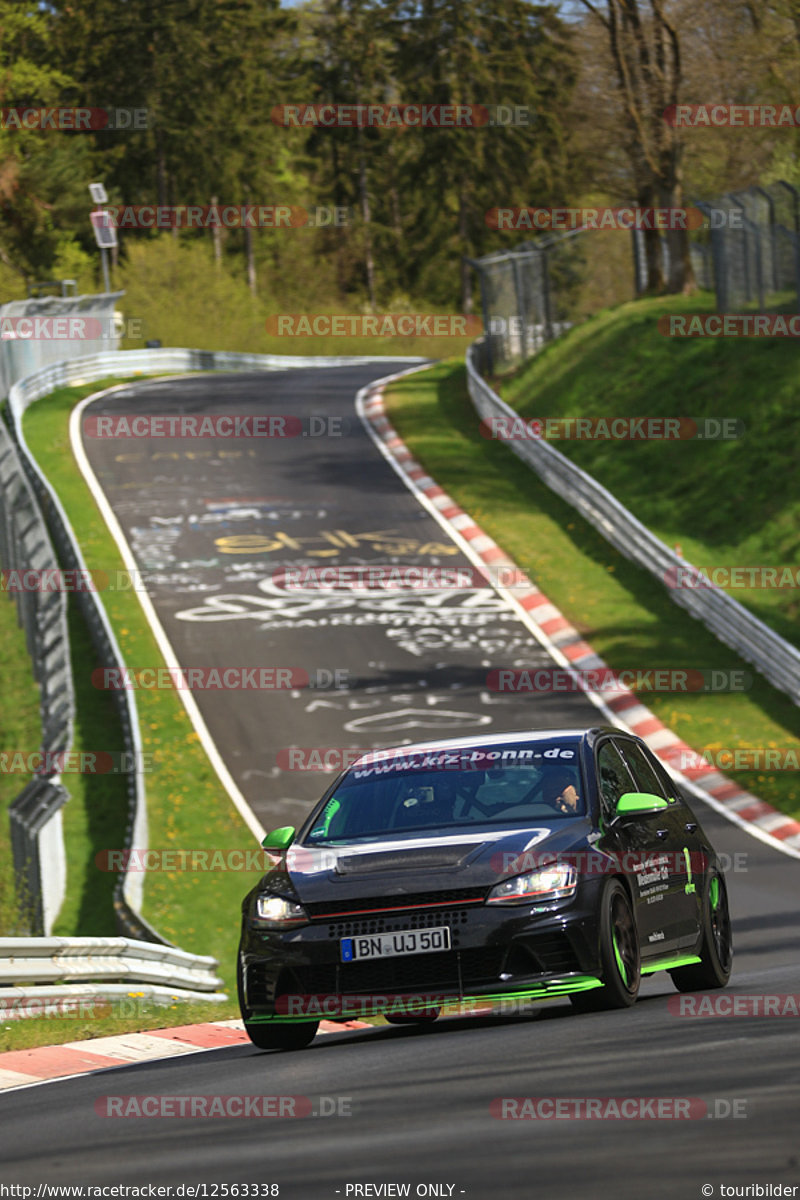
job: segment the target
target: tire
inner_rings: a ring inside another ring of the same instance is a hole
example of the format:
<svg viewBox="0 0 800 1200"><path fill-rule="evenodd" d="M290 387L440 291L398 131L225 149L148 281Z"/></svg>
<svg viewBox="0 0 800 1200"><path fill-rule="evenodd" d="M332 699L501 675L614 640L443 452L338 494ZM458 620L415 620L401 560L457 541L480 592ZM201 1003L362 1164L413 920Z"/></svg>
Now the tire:
<svg viewBox="0 0 800 1200"><path fill-rule="evenodd" d="M733 958L733 949L727 890L724 877L714 868L709 873L704 894L702 917L702 938L699 951L701 962L676 969L669 973L678 992L688 992L715 989L725 987L729 981Z"/></svg>
<svg viewBox="0 0 800 1200"><path fill-rule="evenodd" d="M438 1018L441 1013L441 1007L435 1006L415 1014L406 1014L384 1013L384 1018L389 1024L396 1025L430 1025Z"/></svg>
<svg viewBox="0 0 800 1200"><path fill-rule="evenodd" d="M630 1007L636 1002L641 978L641 965L638 933L630 898L626 889L618 879L610 879L605 886L600 903L600 951L602 987L570 994L569 1000L578 1012L605 1011Z"/></svg>
<svg viewBox="0 0 800 1200"><path fill-rule="evenodd" d="M244 1021L245 1030L255 1046L263 1050L299 1050L309 1045L317 1032L319 1022L285 1022L256 1023Z"/></svg>
<svg viewBox="0 0 800 1200"><path fill-rule="evenodd" d="M320 1021L286 1023L280 1022L260 1023L251 1021L252 1011L246 1006L242 963L239 955L237 962L237 991L240 1010L246 1033L255 1046L263 1050L299 1050L309 1045L316 1034Z"/></svg>

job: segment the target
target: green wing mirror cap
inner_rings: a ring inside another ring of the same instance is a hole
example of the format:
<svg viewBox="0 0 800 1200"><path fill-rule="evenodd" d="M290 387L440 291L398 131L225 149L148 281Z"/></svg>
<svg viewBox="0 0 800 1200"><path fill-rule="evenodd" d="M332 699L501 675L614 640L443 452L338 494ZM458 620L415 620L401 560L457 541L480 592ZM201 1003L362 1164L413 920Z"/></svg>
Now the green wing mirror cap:
<svg viewBox="0 0 800 1200"><path fill-rule="evenodd" d="M652 812L654 810L668 808L668 803L664 798L651 793L640 792L636 793L626 793L621 796L616 806L616 814L621 815Z"/></svg>
<svg viewBox="0 0 800 1200"><path fill-rule="evenodd" d="M284 850L290 845L295 834L295 827L291 826L285 826L274 830L266 834L261 844L264 849Z"/></svg>

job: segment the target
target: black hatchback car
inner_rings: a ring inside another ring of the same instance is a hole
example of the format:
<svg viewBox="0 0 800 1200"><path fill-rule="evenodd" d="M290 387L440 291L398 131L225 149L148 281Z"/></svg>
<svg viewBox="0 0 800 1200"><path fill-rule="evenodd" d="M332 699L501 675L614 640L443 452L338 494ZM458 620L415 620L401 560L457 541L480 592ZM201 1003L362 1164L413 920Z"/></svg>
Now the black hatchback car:
<svg viewBox="0 0 800 1200"><path fill-rule="evenodd" d="M732 943L725 880L714 850L681 791L641 740L611 727L509 734L413 745L365 754L332 783L300 829L276 829L263 840L276 863L245 899L237 973L241 1013L250 1039L262 1049L298 1049L312 1041L321 1018L340 1020L381 1013L393 1023L430 1021L447 1007L568 996L578 1010L632 1006L644 974L667 970L679 991L724 987L731 973Z"/></svg>

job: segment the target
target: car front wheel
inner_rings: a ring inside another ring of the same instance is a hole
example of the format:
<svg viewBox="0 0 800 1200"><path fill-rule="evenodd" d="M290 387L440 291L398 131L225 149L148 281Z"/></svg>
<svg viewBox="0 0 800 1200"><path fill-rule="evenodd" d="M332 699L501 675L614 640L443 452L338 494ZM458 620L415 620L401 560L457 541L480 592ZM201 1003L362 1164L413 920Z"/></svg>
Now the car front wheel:
<svg viewBox="0 0 800 1200"><path fill-rule="evenodd" d="M319 1021L303 1022L255 1022L250 1019L253 1014L246 1004L243 966L240 955L237 962L237 991L240 1010L246 1033L255 1046L263 1050L295 1050L302 1049L309 1045L315 1036L319 1025Z"/></svg>
<svg viewBox="0 0 800 1200"><path fill-rule="evenodd" d="M319 1022L280 1022L258 1023L245 1021L244 1026L248 1036L255 1046L263 1050L299 1050L309 1045L317 1031Z"/></svg>
<svg viewBox="0 0 800 1200"><path fill-rule="evenodd" d="M600 950L602 987L570 994L570 1002L579 1012L601 1011L632 1006L637 998L640 984L641 968L638 932L628 892L618 878L607 881L600 903Z"/></svg>

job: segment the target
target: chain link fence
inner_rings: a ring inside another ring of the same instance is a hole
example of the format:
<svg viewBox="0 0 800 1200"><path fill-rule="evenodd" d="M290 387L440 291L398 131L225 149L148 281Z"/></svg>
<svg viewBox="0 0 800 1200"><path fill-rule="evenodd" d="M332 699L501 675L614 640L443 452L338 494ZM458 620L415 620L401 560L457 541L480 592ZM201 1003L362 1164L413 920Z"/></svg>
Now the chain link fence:
<svg viewBox="0 0 800 1200"><path fill-rule="evenodd" d="M583 240L586 235L577 230L559 236L537 240L515 250L468 260L479 275L484 333L484 363L487 374L501 374L531 357L545 344L569 328L575 319L580 290L587 271Z"/></svg>
<svg viewBox="0 0 800 1200"><path fill-rule="evenodd" d="M787 182L779 181L765 187L756 186L743 191L730 193L709 203L697 203L708 219L707 253L712 265L712 285L717 295L717 311L723 313L737 312L755 305L760 312L775 310L800 311L800 194Z"/></svg>
<svg viewBox="0 0 800 1200"><path fill-rule="evenodd" d="M586 292L592 277L600 272L606 250L599 249L598 232L578 229L561 235L539 238L517 249L468 260L479 276L484 330L482 368L487 375L500 375L521 365L567 328L587 314ZM692 205L703 213L706 222L689 233L689 253L696 283L701 289L715 292L717 312L733 313L757 306L758 311L800 311L800 192L781 180L765 187L754 187L710 201L694 201ZM598 307L644 294L647 286L647 267L643 231L633 230L631 236L632 258L629 293L608 293L608 281L597 293ZM661 238L663 277L670 277L669 241Z"/></svg>

